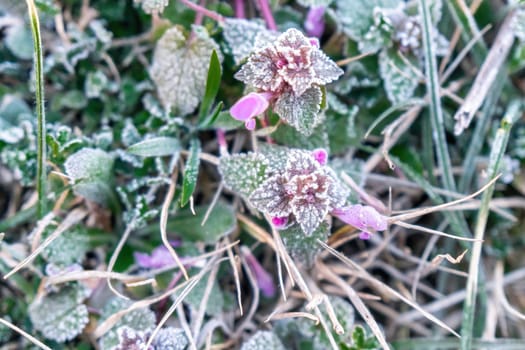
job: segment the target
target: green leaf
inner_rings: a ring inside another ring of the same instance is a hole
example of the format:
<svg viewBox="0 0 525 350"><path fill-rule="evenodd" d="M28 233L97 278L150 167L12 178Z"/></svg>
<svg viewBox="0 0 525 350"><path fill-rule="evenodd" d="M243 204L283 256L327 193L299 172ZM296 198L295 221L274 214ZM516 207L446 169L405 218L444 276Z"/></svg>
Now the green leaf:
<svg viewBox="0 0 525 350"><path fill-rule="evenodd" d="M215 129L219 128L226 131L230 130L234 130L244 126L244 122L234 119L230 114L229 110L225 111L221 111L217 109L220 105L222 109L222 102L218 104L218 105L212 115L209 119L209 122L204 122L202 126L203 129Z"/></svg>
<svg viewBox="0 0 525 350"><path fill-rule="evenodd" d="M57 5L52 1L54 0L35 0L35 4L40 11L49 15L54 15L59 14L60 10Z"/></svg>
<svg viewBox="0 0 525 350"><path fill-rule="evenodd" d="M329 234L330 227L326 222L322 222L314 232L310 236L305 235L300 226L296 224L280 232L284 244L287 250L294 259L309 266L312 266L317 256L322 250L322 248L316 240L326 241Z"/></svg>
<svg viewBox="0 0 525 350"><path fill-rule="evenodd" d="M253 335L249 340L242 345L241 350L285 350L285 348L278 336L274 333L270 331L259 331Z"/></svg>
<svg viewBox="0 0 525 350"><path fill-rule="evenodd" d="M33 44L31 32L28 27L22 24L9 27L7 31L7 35L4 41L6 46L11 52L15 56L20 59L26 60L30 60L33 56Z"/></svg>
<svg viewBox="0 0 525 350"><path fill-rule="evenodd" d="M345 0L337 0L336 3L335 19L340 23L345 34L346 34L352 39L359 42L364 38L374 24L374 8L395 8L403 1L399 0L355 0L351 1Z"/></svg>
<svg viewBox="0 0 525 350"><path fill-rule="evenodd" d="M76 263L81 263L85 255L89 248L89 238L87 235L86 230L82 227L78 226L63 233L59 236L47 247L42 251L42 255L48 262L61 267L66 267Z"/></svg>
<svg viewBox="0 0 525 350"><path fill-rule="evenodd" d="M278 142L286 145L290 147L311 150L318 148L323 148L329 152L329 142L325 124L321 124L316 127L309 136L305 136L289 125L284 124L279 126L277 130L271 136Z"/></svg>
<svg viewBox="0 0 525 350"><path fill-rule="evenodd" d="M208 35L204 27L193 26L193 38L189 42L178 27L174 27L167 30L158 42L155 50L150 74L156 85L159 97L165 109L173 111L177 114L186 115L192 113L199 104L205 95L206 85L212 54L215 50L219 61L223 61L218 45Z"/></svg>
<svg viewBox="0 0 525 350"><path fill-rule="evenodd" d="M199 118L200 121L203 121L209 112L209 110L219 90L221 79L222 72L221 63L218 56L216 51L213 49L210 60L205 91L200 107Z"/></svg>
<svg viewBox="0 0 525 350"><path fill-rule="evenodd" d="M219 201L213 208L203 226L202 223L210 206L200 206L195 208L196 216L188 209L180 212L169 222L168 226L169 230L181 236L184 240L188 240L194 242L201 241L212 244L222 237L232 232L236 226L236 218L235 213L232 207Z"/></svg>
<svg viewBox="0 0 525 350"><path fill-rule="evenodd" d="M221 111L224 105L222 101L220 101L215 107L208 117L203 120L199 125L198 128L202 130L205 130L210 128L214 129L218 128L212 126L216 123L217 123L219 117L222 112Z"/></svg>
<svg viewBox="0 0 525 350"><path fill-rule="evenodd" d="M190 153L185 166L181 197L180 202L182 207L186 205L190 199L194 191L198 177L200 161L199 154L200 156L201 148L200 143L198 139L192 139L190 147Z"/></svg>
<svg viewBox="0 0 525 350"><path fill-rule="evenodd" d="M36 330L40 331L46 338L54 340L58 342L64 342L73 339L82 332L89 320L87 307L82 303L86 296L86 291L82 288L75 286L67 286L56 292L48 294L40 298L35 299L29 307L29 316Z"/></svg>
<svg viewBox="0 0 525 350"><path fill-rule="evenodd" d="M127 313L121 318L116 323L100 340L100 344L101 350L108 350L113 349L114 346L118 345L118 338L117 331L120 327L127 326L136 331L145 331L155 327L156 323L155 315L149 308L140 308ZM118 297L114 297L104 306L100 322L105 320L114 314L130 306L133 302Z"/></svg>
<svg viewBox="0 0 525 350"><path fill-rule="evenodd" d="M251 152L244 154L239 154L223 157L220 160L219 169L224 183L227 188L246 198L250 196L253 191L266 179L266 170L269 164L268 160L260 154Z"/></svg>
<svg viewBox="0 0 525 350"><path fill-rule="evenodd" d="M85 93L87 98L101 98L103 90L108 89L109 81L106 75L102 71L98 70L94 72L89 72L86 78L84 88Z"/></svg>
<svg viewBox="0 0 525 350"><path fill-rule="evenodd" d="M169 137L155 137L137 143L130 146L127 150L130 153L143 157L150 157L161 156L174 155L179 153L180 149L180 144L177 138Z"/></svg>
<svg viewBox="0 0 525 350"><path fill-rule="evenodd" d="M112 156L102 150L89 148L84 148L79 151L69 156L64 164L66 173L73 182L73 188L75 193L97 203L106 204L110 202L112 192L111 185L113 181L113 166L114 160Z"/></svg>
<svg viewBox="0 0 525 350"><path fill-rule="evenodd" d="M312 134L315 127L321 123L324 117L320 112L320 105L322 101L322 93L319 87L312 87L299 96L295 95L292 91L288 91L279 96L274 107L274 112L280 116L285 121L305 136L308 136Z"/></svg>
<svg viewBox="0 0 525 350"><path fill-rule="evenodd" d="M4 95L0 103L0 141L7 143L15 144L23 139L25 135L25 133L21 125L23 121L28 121L32 119L32 113L25 101L16 95Z"/></svg>
<svg viewBox="0 0 525 350"><path fill-rule="evenodd" d="M212 316L217 316L223 311L224 303L224 297L223 293L219 287L217 280L215 280L212 285L211 291L206 306L205 311L207 315ZM190 305L193 309L198 310L202 304L210 273L206 273L201 279L184 299L184 303Z"/></svg>
<svg viewBox="0 0 525 350"><path fill-rule="evenodd" d="M415 58L406 56L403 58L398 50L394 48L389 48L391 49L381 51L379 57L380 73L382 78L383 78L385 90L390 101L394 104L402 102L413 97L414 92L418 84L418 80L414 73L415 67L417 67L417 62Z"/></svg>

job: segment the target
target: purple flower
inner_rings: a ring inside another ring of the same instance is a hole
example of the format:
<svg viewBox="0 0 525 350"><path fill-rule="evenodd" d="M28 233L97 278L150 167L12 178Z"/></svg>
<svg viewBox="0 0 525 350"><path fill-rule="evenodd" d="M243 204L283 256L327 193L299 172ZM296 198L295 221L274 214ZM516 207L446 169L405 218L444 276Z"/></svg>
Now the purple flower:
<svg viewBox="0 0 525 350"><path fill-rule="evenodd" d="M370 206L364 206L360 204L350 206L336 209L332 211L332 214L337 217L342 221L353 226L362 231L359 236L362 239L369 239L371 234L372 234L376 231L383 231L387 229L388 223L386 217L380 214L377 210Z"/></svg>
<svg viewBox="0 0 525 350"><path fill-rule="evenodd" d="M321 164L317 160L311 152L296 150L290 150L287 157L286 165L283 172L278 172L271 176L254 191L249 198L250 202L258 209L275 218L288 218L299 224L306 235L310 235L320 224L328 212L340 207L345 203L347 192L339 183L331 169Z"/></svg>
<svg viewBox="0 0 525 350"><path fill-rule="evenodd" d="M325 6L315 6L310 8L307 15L304 25L306 32L309 36L313 36L319 38L321 37L324 31L325 24L324 20Z"/></svg>
<svg viewBox="0 0 525 350"><path fill-rule="evenodd" d="M282 229L286 228L289 220L288 221L288 217L274 217L271 219L273 226L277 229Z"/></svg>
<svg viewBox="0 0 525 350"><path fill-rule="evenodd" d="M275 296L276 291L276 287L272 277L262 266L248 248L244 247L241 247L241 250L251 271L254 275L260 290L264 296L270 298Z"/></svg>
<svg viewBox="0 0 525 350"><path fill-rule="evenodd" d="M328 154L326 150L322 149L316 149L312 151L312 154L316 161L321 165L326 165L328 158Z"/></svg>
<svg viewBox="0 0 525 350"><path fill-rule="evenodd" d="M249 57L247 62L242 66L240 71L236 73L235 77L243 82L260 90L275 93L279 95L286 91L292 90L295 95L300 96L307 90L314 86L324 85L334 81L344 72L314 44L298 30L292 28L281 34L275 42L257 50Z"/></svg>
<svg viewBox="0 0 525 350"><path fill-rule="evenodd" d="M162 245L155 248L151 253L151 255L145 253L135 252L133 254L135 260L138 265L143 268L148 268L152 269L157 268L161 268L165 266L171 265L175 263L174 259L167 248ZM181 242L171 242L173 246L179 246Z"/></svg>
<svg viewBox="0 0 525 350"><path fill-rule="evenodd" d="M248 130L253 130L255 127L255 117L261 114L269 107L269 101L273 95L270 93L257 93L253 92L244 96L233 105L230 110L230 114L237 120L244 121L245 125Z"/></svg>

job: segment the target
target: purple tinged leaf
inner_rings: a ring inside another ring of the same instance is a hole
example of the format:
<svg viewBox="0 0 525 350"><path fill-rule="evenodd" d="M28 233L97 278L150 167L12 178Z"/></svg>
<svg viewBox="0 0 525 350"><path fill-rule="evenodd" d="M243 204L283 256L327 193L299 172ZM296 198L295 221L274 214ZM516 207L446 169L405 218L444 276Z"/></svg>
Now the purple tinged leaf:
<svg viewBox="0 0 525 350"><path fill-rule="evenodd" d="M175 261L172 256L168 250L165 246L158 246L152 251L151 255L145 253L135 252L133 254L136 262L140 267L153 269L157 268L161 268L165 266L171 265L175 263Z"/></svg>
<svg viewBox="0 0 525 350"><path fill-rule="evenodd" d="M315 6L310 8L307 15L304 25L306 31L309 36L313 36L319 38L321 37L324 31L325 24L324 20L325 6Z"/></svg>
<svg viewBox="0 0 525 350"><path fill-rule="evenodd" d="M253 206L259 210L267 213L271 216L278 217L285 217L292 213L292 209L290 203L292 196L287 190L286 186L288 181L285 176L277 175L271 177L261 184L251 195L249 199Z"/></svg>
<svg viewBox="0 0 525 350"><path fill-rule="evenodd" d="M366 238L368 234L372 234L376 231L383 231L387 229L388 223L386 217L382 215L374 208L370 206L364 206L360 204L350 206L333 210L332 214L339 218L342 221L353 226L358 229L364 231L359 235Z"/></svg>
<svg viewBox="0 0 525 350"><path fill-rule="evenodd" d="M293 149L289 151L285 168L285 173L288 178L298 175L305 175L310 174L314 172L320 168L320 164L319 164L311 153L300 150Z"/></svg>
<svg viewBox="0 0 525 350"><path fill-rule="evenodd" d="M274 63L274 59L277 60L277 54L272 45L253 54L252 54L248 60L234 76L237 79L245 83L263 91L277 92L283 89L285 85L283 77L279 75Z"/></svg>

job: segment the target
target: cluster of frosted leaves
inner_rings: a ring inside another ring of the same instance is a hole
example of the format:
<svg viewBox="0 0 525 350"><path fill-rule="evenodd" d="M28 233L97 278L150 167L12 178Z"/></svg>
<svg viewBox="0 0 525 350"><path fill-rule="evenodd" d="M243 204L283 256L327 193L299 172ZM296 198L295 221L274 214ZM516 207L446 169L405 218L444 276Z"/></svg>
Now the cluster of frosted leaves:
<svg viewBox="0 0 525 350"><path fill-rule="evenodd" d="M305 135L309 135L312 129L322 121L322 116L319 116L320 107L322 100L322 92L320 87L338 79L344 72L314 44L298 30L292 28L278 36L276 40L261 47L251 54L247 61L235 75L237 79L260 91L273 93L276 97L274 111L284 120Z"/></svg>
<svg viewBox="0 0 525 350"><path fill-rule="evenodd" d="M198 26L192 26L193 36L189 42L181 30L177 27L173 27L167 30L158 42L154 54L150 74L156 85L159 97L165 109L174 111L176 114L185 115L192 113L199 104L204 95L210 59L213 51L217 52L220 61L222 62L222 55L216 42L210 38L205 28Z"/></svg>
<svg viewBox="0 0 525 350"><path fill-rule="evenodd" d="M311 235L321 223L328 212L345 204L347 192L340 184L332 170L326 166L321 165L313 156L311 152L295 149L291 149L288 153L285 167L265 180L249 197L250 203L259 210L273 217L287 217L292 222L298 223L305 235Z"/></svg>
<svg viewBox="0 0 525 350"><path fill-rule="evenodd" d="M97 203L104 204L108 202L111 192L110 185L112 181L114 158L109 154L103 150L90 148L84 148L79 151L69 156L64 164L66 174L73 182L73 189L75 193Z"/></svg>
<svg viewBox="0 0 525 350"><path fill-rule="evenodd" d="M266 172L270 162L262 155L258 153L254 153L250 152L245 154L237 154L220 158L219 171L221 173L223 181L226 187L232 191L237 193L246 198L266 179Z"/></svg>
<svg viewBox="0 0 525 350"><path fill-rule="evenodd" d="M228 51L232 54L235 64L238 65L248 57L254 50L257 45L261 45L269 35L268 31L265 26L264 22L257 20L251 20L232 18L228 18L222 23L223 29L223 36L228 48Z"/></svg>
<svg viewBox="0 0 525 350"><path fill-rule="evenodd" d="M323 221L309 236L305 236L300 226L296 224L289 227L281 231L280 233L287 251L291 255L293 259L307 266L311 266L313 265L318 254L323 250L322 246L318 243L318 240L325 242L329 236L330 228L329 224Z"/></svg>
<svg viewBox="0 0 525 350"><path fill-rule="evenodd" d="M118 331L119 328L126 326L136 331L146 331L155 327L156 318L154 313L149 308L140 308L142 309L137 309L125 314L122 318L120 318L114 326L100 339L99 343L101 350L110 350L119 344ZM101 322L108 318L112 315L130 306L133 302L121 298L115 297L106 304L102 312Z"/></svg>
<svg viewBox="0 0 525 350"><path fill-rule="evenodd" d="M169 0L134 0L134 3L140 3L143 10L145 12L149 14L158 13L162 13L164 9L164 8L168 6Z"/></svg>
<svg viewBox="0 0 525 350"><path fill-rule="evenodd" d="M148 350L185 350L188 344L188 341L182 329L170 327L159 329ZM127 326L122 326L117 331L119 344L111 350L144 350L147 343L152 334L152 330L138 331Z"/></svg>
<svg viewBox="0 0 525 350"><path fill-rule="evenodd" d="M284 350L286 349L277 335L270 331L259 331L253 335L249 340L242 345L241 350Z"/></svg>
<svg viewBox="0 0 525 350"><path fill-rule="evenodd" d="M330 349L331 345L323 327L306 318L300 318L293 321L285 320L276 324L275 331L284 344L288 348ZM343 298L335 296L328 297L337 318L344 330L344 334L338 334L332 330L332 335L337 343L342 349L346 349L346 346L352 343L352 328L354 327L355 313L351 304ZM321 303L319 308L326 321L329 319L325 304Z"/></svg>
<svg viewBox="0 0 525 350"><path fill-rule="evenodd" d="M35 329L41 332L46 338L60 342L64 342L72 339L81 333L89 321L88 316L88 311L86 305L82 303L87 296L86 290L76 285L72 285L63 288L56 292L47 294L40 298L35 299L29 307L29 316Z"/></svg>
<svg viewBox="0 0 525 350"><path fill-rule="evenodd" d="M76 263L81 263L89 247L89 239L84 229L80 227L76 227L65 232L60 235L47 247L42 251L42 255L48 262L61 267L66 267Z"/></svg>

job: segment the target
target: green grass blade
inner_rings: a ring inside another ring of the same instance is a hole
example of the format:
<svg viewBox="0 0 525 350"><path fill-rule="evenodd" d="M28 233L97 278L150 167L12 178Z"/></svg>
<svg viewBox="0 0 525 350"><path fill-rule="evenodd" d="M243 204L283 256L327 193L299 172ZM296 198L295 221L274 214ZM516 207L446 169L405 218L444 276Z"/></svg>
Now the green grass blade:
<svg viewBox="0 0 525 350"><path fill-rule="evenodd" d="M469 271L467 283L467 293L463 309L463 320L461 334L461 350L468 350L472 348L474 317L476 306L476 298L478 291L478 280L482 246L487 221L489 212L489 206L494 190L494 184L484 192L481 201L481 205L478 214L475 227L474 236L478 241L474 242L472 250L472 255L469 266ZM488 179L492 179L497 176L500 168L502 159L506 150L510 132L512 125L520 118L523 108L521 102L514 100L510 104L498 130L490 153L489 164L487 171Z"/></svg>
<svg viewBox="0 0 525 350"><path fill-rule="evenodd" d="M199 113L199 122L202 122L208 114L211 106L219 90L221 79L222 72L221 71L221 64L216 51L213 51L211 57L209 66L206 86L204 96L200 106Z"/></svg>
<svg viewBox="0 0 525 350"><path fill-rule="evenodd" d="M192 139L190 147L190 152L185 166L182 190L180 201L182 207L186 205L190 199L194 191L197 182L200 160L199 156L201 149L200 143L198 139Z"/></svg>
<svg viewBox="0 0 525 350"><path fill-rule="evenodd" d="M43 218L47 210L46 195L47 191L46 186L47 175L46 170L46 135L45 116L44 93L43 61L42 44L39 19L37 9L33 0L26 0L33 38L34 50L35 92L37 121L37 175L36 184L38 196L37 211L38 218Z"/></svg>

